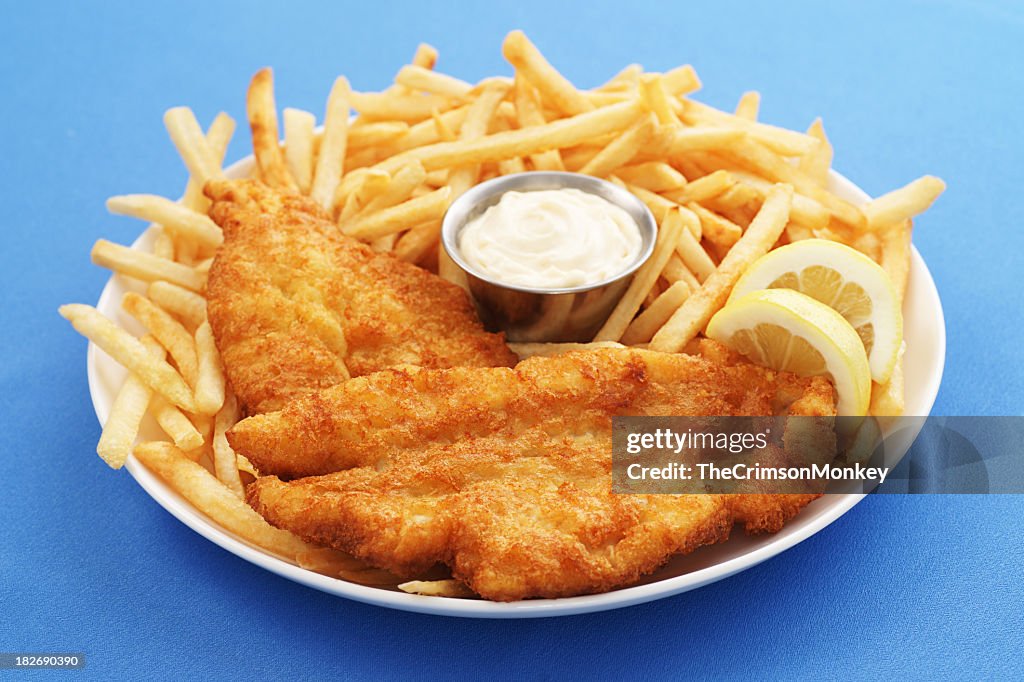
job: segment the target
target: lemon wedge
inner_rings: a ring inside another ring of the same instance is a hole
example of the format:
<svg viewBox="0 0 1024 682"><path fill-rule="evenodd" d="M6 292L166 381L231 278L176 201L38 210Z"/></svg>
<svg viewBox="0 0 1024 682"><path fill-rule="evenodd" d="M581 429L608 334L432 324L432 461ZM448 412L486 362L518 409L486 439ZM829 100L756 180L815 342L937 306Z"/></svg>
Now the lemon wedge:
<svg viewBox="0 0 1024 682"><path fill-rule="evenodd" d="M866 350L873 380L881 384L887 381L892 372L902 343L903 321L897 295L886 272L869 257L850 247L830 240L808 239L778 248L755 261L733 289L730 301L762 289L791 289L803 293L835 310L853 326Z"/></svg>
<svg viewBox="0 0 1024 682"><path fill-rule="evenodd" d="M707 336L724 344L760 365L805 376L827 376L835 386L837 397L837 411L840 416L861 416L867 413L871 391L871 375L865 349L856 331L841 315L828 306L802 293L785 289L767 289L750 293L730 302L711 318L706 330Z"/></svg>

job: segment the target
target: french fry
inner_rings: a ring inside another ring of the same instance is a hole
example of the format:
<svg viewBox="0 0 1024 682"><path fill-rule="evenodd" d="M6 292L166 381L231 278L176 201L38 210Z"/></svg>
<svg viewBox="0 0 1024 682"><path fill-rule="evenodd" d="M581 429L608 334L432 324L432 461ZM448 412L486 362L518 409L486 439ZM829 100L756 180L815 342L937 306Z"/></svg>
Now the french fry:
<svg viewBox="0 0 1024 682"><path fill-rule="evenodd" d="M672 158L671 163L677 168L691 181L703 179L717 170L705 168L703 164L698 163L698 160L695 155L684 155Z"/></svg>
<svg viewBox="0 0 1024 682"><path fill-rule="evenodd" d="M714 210L720 210L724 213L724 209L741 209L750 207L753 203L759 203L763 201L763 195L754 184L749 181L743 182L736 182L726 190L712 197L707 198L703 202ZM733 171L732 176L738 179L737 172ZM769 189L773 187L773 183L766 183Z"/></svg>
<svg viewBox="0 0 1024 682"><path fill-rule="evenodd" d="M513 342L508 344L510 349L522 360L532 357L541 356L548 357L581 350L595 350L613 348L623 348L624 344L612 341L596 341L588 343L581 343Z"/></svg>
<svg viewBox="0 0 1024 682"><path fill-rule="evenodd" d="M159 224L179 236L194 240L203 247L215 248L223 242L223 236L220 228L207 216L192 210L179 203L160 196L139 194L115 196L106 201L106 207L111 213L130 216Z"/></svg>
<svg viewBox="0 0 1024 682"><path fill-rule="evenodd" d="M271 68L263 68L255 74L250 84L247 95L247 113L251 130L254 155L263 181L272 186L289 190L297 190L297 185L288 170L279 142L280 137L274 96L273 77Z"/></svg>
<svg viewBox="0 0 1024 682"><path fill-rule="evenodd" d="M372 169L359 169L348 174L335 191L334 201L336 206L342 207L338 217L339 224L355 216L365 205L384 192L390 184L392 177L388 172Z"/></svg>
<svg viewBox="0 0 1024 682"><path fill-rule="evenodd" d="M225 486L240 498L244 500L244 490L239 473L238 458L227 440L226 433L240 418L240 412L236 398L231 391L227 391L223 406L217 413L214 420L214 431L212 445L215 475Z"/></svg>
<svg viewBox="0 0 1024 682"><path fill-rule="evenodd" d="M881 241L878 234L874 232L859 232L850 240L850 244L856 249L867 255L873 260L877 262L881 262Z"/></svg>
<svg viewBox="0 0 1024 682"><path fill-rule="evenodd" d="M633 91L624 90L613 92L584 91L583 94L590 103L596 107L601 107L620 102L632 98L637 94Z"/></svg>
<svg viewBox="0 0 1024 682"><path fill-rule="evenodd" d="M793 221L813 229L820 229L828 226L831 214L828 208L817 201L800 193L795 193L791 210L791 217ZM762 199L771 189L773 184L758 176L740 171L736 171L732 174L744 185L748 186L756 191Z"/></svg>
<svg viewBox="0 0 1024 682"><path fill-rule="evenodd" d="M174 260L175 256L175 248L174 241L168 231L161 226L156 226L159 228L154 238L152 252L154 256L168 260Z"/></svg>
<svg viewBox="0 0 1024 682"><path fill-rule="evenodd" d="M347 150L350 154L352 149L358 149L391 143L408 134L411 128L408 123L400 121L381 121L364 123L356 126L350 126L348 133L348 141Z"/></svg>
<svg viewBox="0 0 1024 682"><path fill-rule="evenodd" d="M268 523L244 501L240 499L203 467L187 458L185 454L171 443L161 442L148 442L137 445L133 452L137 459L167 482L171 487L201 512L226 529L253 544L290 559L294 559L299 553L309 549L308 545L290 532L275 528Z"/></svg>
<svg viewBox="0 0 1024 682"><path fill-rule="evenodd" d="M201 296L187 289L165 281L154 281L149 284L147 291L148 298L165 310L177 316L188 326L192 328L198 327L206 318L206 300Z"/></svg>
<svg viewBox="0 0 1024 682"><path fill-rule="evenodd" d="M460 139L468 141L484 137L499 105L509 91L509 85L501 82L491 82L483 86L478 97L474 100L464 121L460 133ZM450 171L447 187L450 191L446 199L449 204L468 190L479 181L480 166L469 164ZM465 274L451 259L445 249L439 249L438 254L438 273L441 277L458 285L467 290L469 285Z"/></svg>
<svg viewBox="0 0 1024 682"><path fill-rule="evenodd" d="M441 219L436 219L413 227L400 237L394 247L394 256L406 262L417 263L424 257L437 242L437 235L441 227Z"/></svg>
<svg viewBox="0 0 1024 682"><path fill-rule="evenodd" d="M384 155L378 155L378 159L412 149L436 143L442 141L438 129L438 120L449 131L454 134L458 133L469 109L468 104L457 108L439 113L436 121L433 117L410 126L407 134L396 141L393 147L386 147L380 150Z"/></svg>
<svg viewBox="0 0 1024 682"><path fill-rule="evenodd" d="M437 143L409 150L391 157L378 164L375 168L391 172L412 161L421 161L427 170L494 161L517 156L530 156L539 152L572 146L581 142L625 129L642 113L643 105L638 99L602 108L577 116L533 127L496 133L479 139Z"/></svg>
<svg viewBox="0 0 1024 682"><path fill-rule="evenodd" d="M205 136L208 147L213 155L213 159L218 168L222 167L228 146L235 130L235 122L233 118L224 112L220 112L214 119ZM203 195L203 184L195 176L191 176L186 186L181 202L185 206L195 211L206 214L210 201Z"/></svg>
<svg viewBox="0 0 1024 682"><path fill-rule="evenodd" d="M438 139L442 141L451 141L458 139L458 135L447 125L439 112L435 109L430 116L434 123L437 130Z"/></svg>
<svg viewBox="0 0 1024 682"><path fill-rule="evenodd" d="M657 223L662 224L670 212L679 208L679 204L644 188L634 185L629 185L623 182L616 176L610 176L610 180L629 190L645 203L654 216ZM701 236L699 220L696 224L688 222L687 227L692 230L695 238L700 240Z"/></svg>
<svg viewBox="0 0 1024 682"><path fill-rule="evenodd" d="M215 415L222 408L225 398L225 379L221 359L217 350L209 322L203 322L197 329L195 335L195 344L198 361L198 374L195 386L195 409L190 411L207 416Z"/></svg>
<svg viewBox="0 0 1024 682"><path fill-rule="evenodd" d="M92 249L91 257L93 263L143 282L153 282L161 280L195 291L202 291L206 286L206 277L192 267L150 254L104 240L97 240Z"/></svg>
<svg viewBox="0 0 1024 682"><path fill-rule="evenodd" d="M345 572L356 572L368 569L369 565L349 554L334 549L323 547L312 547L296 555L296 561L300 567L319 573L336 577Z"/></svg>
<svg viewBox="0 0 1024 682"><path fill-rule="evenodd" d="M471 105L461 128L459 138L463 141L471 141L483 138L486 134L490 123L499 105L508 92L509 87L506 83L494 82L484 86L479 95ZM454 200L476 183L480 167L472 165L465 165L452 171L447 185L452 189L450 200Z"/></svg>
<svg viewBox="0 0 1024 682"><path fill-rule="evenodd" d="M433 69L436 65L439 54L436 48L426 43L420 43L417 47L411 63L414 65L429 69Z"/></svg>
<svg viewBox="0 0 1024 682"><path fill-rule="evenodd" d="M812 231L808 226L792 221L787 226L785 232L786 236L790 243L815 237Z"/></svg>
<svg viewBox="0 0 1024 682"><path fill-rule="evenodd" d="M374 587L395 587L402 580L397 575L383 569L369 568L365 568L357 571L339 571L334 577L350 582L362 585Z"/></svg>
<svg viewBox="0 0 1024 682"><path fill-rule="evenodd" d="M743 131L759 143L776 153L785 156L799 156L814 151L818 145L818 140L806 134L755 121L751 121L713 108L692 100L685 100L682 117L689 125L718 125Z"/></svg>
<svg viewBox="0 0 1024 682"><path fill-rule="evenodd" d="M86 337L128 370L135 373L145 384L174 404L188 411L195 411L192 393L185 381L177 371L164 360L156 360L140 341L105 317L93 307L81 304L69 304L59 307L59 313L72 324L77 331Z"/></svg>
<svg viewBox="0 0 1024 682"><path fill-rule="evenodd" d="M604 148L587 144L563 150L559 153L564 169L573 172L578 172L598 154Z"/></svg>
<svg viewBox="0 0 1024 682"><path fill-rule="evenodd" d="M499 175L508 175L526 172L527 168L523 160L517 156L513 158L504 160L498 162L498 167Z"/></svg>
<svg viewBox="0 0 1024 682"><path fill-rule="evenodd" d="M654 303L654 302L663 292L667 285L663 272L662 274L652 287L645 298L641 305L641 312Z"/></svg>
<svg viewBox="0 0 1024 682"><path fill-rule="evenodd" d="M200 187L210 180L224 177L219 164L192 111L186 107L177 107L168 110L164 116L165 126L173 142L192 177Z"/></svg>
<svg viewBox="0 0 1024 682"><path fill-rule="evenodd" d="M724 170L720 170L688 182L683 188L664 194L667 198L677 203L702 202L726 192L735 185L736 181L733 175Z"/></svg>
<svg viewBox="0 0 1024 682"><path fill-rule="evenodd" d="M659 229L653 253L635 274L626 291L602 327L594 337L593 341L619 341L621 337L634 317L647 294L654 285L672 254L680 237L681 232L685 230L684 222L677 209L669 212Z"/></svg>
<svg viewBox="0 0 1024 682"><path fill-rule="evenodd" d="M412 199L397 205L353 220L342 226L343 233L354 238L365 240L372 240L386 235L400 232L409 226L441 218L447 208L451 191L448 186L434 191L425 196Z"/></svg>
<svg viewBox="0 0 1024 682"><path fill-rule="evenodd" d="M515 110L518 124L520 128L525 128L542 125L547 122L543 113L539 94L532 84L521 74L517 73L514 80L514 92ZM533 154L529 157L535 170L542 171L565 171L561 155L557 149L553 149Z"/></svg>
<svg viewBox="0 0 1024 682"><path fill-rule="evenodd" d="M425 596L455 598L468 598L476 596L474 592L462 582L454 579L445 579L443 580L421 581L410 581L398 584L398 588L404 592Z"/></svg>
<svg viewBox="0 0 1024 682"><path fill-rule="evenodd" d="M677 155L694 151L727 149L742 142L746 135L745 131L726 128L704 127L695 127L689 128L683 127L668 130L667 146L669 155Z"/></svg>
<svg viewBox="0 0 1024 682"><path fill-rule="evenodd" d="M863 211L867 217L869 229L877 230L882 227L903 222L927 210L945 189L945 183L935 176L924 176L903 187L875 199L865 205Z"/></svg>
<svg viewBox="0 0 1024 682"><path fill-rule="evenodd" d="M669 93L675 97L677 97L695 92L701 88L701 82L696 72L691 65L686 64L664 73L662 76L662 80Z"/></svg>
<svg viewBox="0 0 1024 682"><path fill-rule="evenodd" d="M733 286L747 266L768 251L781 235L788 221L793 189L787 185L779 185L769 194L756 217L742 237L731 249L715 271L682 305L652 338L650 349L665 352L680 352L707 324L711 317L725 302Z"/></svg>
<svg viewBox="0 0 1024 682"><path fill-rule="evenodd" d="M872 391L869 408L869 414L878 417L900 417L905 411L905 396L904 351L901 350L889 379L885 384L872 383Z"/></svg>
<svg viewBox="0 0 1024 682"><path fill-rule="evenodd" d="M330 548L313 547L296 555L296 562L301 567L330 577L368 586L391 587L396 586L400 581L399 577L385 570L374 568L350 555Z"/></svg>
<svg viewBox="0 0 1024 682"><path fill-rule="evenodd" d="M667 321L689 296L691 292L690 286L684 281L679 280L673 283L663 292L638 316L631 322L622 336L621 342L628 346L649 342L653 336Z"/></svg>
<svg viewBox="0 0 1024 682"><path fill-rule="evenodd" d="M151 402L150 409L159 426L172 440L175 446L186 452L201 447L204 443L204 438L184 413L176 407L170 404L160 396L154 396Z"/></svg>
<svg viewBox="0 0 1024 682"><path fill-rule="evenodd" d="M437 50L428 44L422 42L417 48L411 61L411 65L426 69L433 69L436 65L438 54ZM385 91L390 93L407 95L414 92L409 88L396 82Z"/></svg>
<svg viewBox="0 0 1024 682"><path fill-rule="evenodd" d="M617 137L585 165L580 169L580 173L599 177L603 177L630 162L650 139L657 127L657 118L652 114L639 121Z"/></svg>
<svg viewBox="0 0 1024 682"><path fill-rule="evenodd" d="M651 161L621 167L615 171L616 175L629 184L640 186L653 192L660 193L680 189L686 185L686 179L682 174L667 163L660 161Z"/></svg>
<svg viewBox="0 0 1024 682"><path fill-rule="evenodd" d="M902 302L905 296L909 275L911 258L912 224L910 220L906 220L887 229L882 233L881 244L881 264L897 292L898 300Z"/></svg>
<svg viewBox="0 0 1024 682"><path fill-rule="evenodd" d="M101 436L97 444L97 453L111 468L120 469L125 463L131 452L138 435L139 428L150 403L154 391L134 373L129 372L116 395L107 418L103 425ZM159 344L151 337L143 337L140 341L148 349L152 343L159 350Z"/></svg>
<svg viewBox="0 0 1024 682"><path fill-rule="evenodd" d="M334 195L335 201L335 208L344 203L348 196L353 192L357 190L366 182L369 175L374 175L378 176L386 182L390 182L391 174L385 171L371 168L359 168L345 174L337 187Z"/></svg>
<svg viewBox="0 0 1024 682"><path fill-rule="evenodd" d="M294 179L301 193L307 194L311 191L314 163L314 139L315 117L311 112L293 108L284 108L283 117L285 136L285 157L287 168Z"/></svg>
<svg viewBox="0 0 1024 682"><path fill-rule="evenodd" d="M368 214L375 211L391 207L408 199L414 190L425 182L427 174L420 162L413 162L399 170L390 181L382 192L378 194L362 208L362 212Z"/></svg>
<svg viewBox="0 0 1024 682"><path fill-rule="evenodd" d="M389 253L394 249L399 237L399 233L395 233L378 238L371 241L370 245L373 250L378 253Z"/></svg>
<svg viewBox="0 0 1024 682"><path fill-rule="evenodd" d="M213 255L197 262L193 266L196 272L205 278L207 277L210 269L214 260Z"/></svg>
<svg viewBox="0 0 1024 682"><path fill-rule="evenodd" d="M127 292L122 299L122 307L127 313L140 322L160 345L169 352L183 377L190 386L195 386L198 376L198 362L195 345L192 336L178 320L146 298L134 292Z"/></svg>
<svg viewBox="0 0 1024 682"><path fill-rule="evenodd" d="M740 98L737 104L734 114L738 118L750 121L756 121L758 117L760 102L760 93L756 91L746 91Z"/></svg>
<svg viewBox="0 0 1024 682"><path fill-rule="evenodd" d="M821 119L817 118L807 130L807 134L820 142L818 148L800 157L798 164L799 170L823 187L827 186L833 155L833 149L828 139Z"/></svg>
<svg viewBox="0 0 1024 682"><path fill-rule="evenodd" d="M373 93L365 92L352 92L350 96L351 106L363 117L371 121L403 121L409 123L416 123L429 119L434 111L444 112L459 105L461 101L438 95L399 94L384 92Z"/></svg>
<svg viewBox="0 0 1024 682"><path fill-rule="evenodd" d="M238 454L236 456L236 461L239 472L248 474L254 478L254 479L259 477L259 472L245 456Z"/></svg>
<svg viewBox="0 0 1024 682"><path fill-rule="evenodd" d="M694 274L687 268L678 255L674 253L669 259L665 267L662 272L662 276L670 285L680 281L685 282L690 288L691 292L698 290L701 285Z"/></svg>
<svg viewBox="0 0 1024 682"><path fill-rule="evenodd" d="M328 98L325 116L324 130L315 168L312 185L310 191L310 197L328 211L332 209L335 191L342 176L346 150L350 108L349 104L350 90L348 81L343 77L337 77Z"/></svg>
<svg viewBox="0 0 1024 682"><path fill-rule="evenodd" d="M796 191L822 204L837 219L855 229L863 228L866 223L865 215L860 209L819 186L816 181L810 178L762 145L750 138L739 141L738 146L725 152L741 166L751 169L762 177L773 182L791 184Z"/></svg>
<svg viewBox="0 0 1024 682"><path fill-rule="evenodd" d="M503 56L539 90L542 99L566 115L573 116L591 111L595 108L585 96L581 93L547 61L537 48L529 40L521 30L508 33L502 46Z"/></svg>
<svg viewBox="0 0 1024 682"><path fill-rule="evenodd" d="M693 227L687 227L680 236L675 245L676 251L688 269L703 283L716 269L715 264L704 250L700 243L693 235ZM699 224L699 219L696 214L685 208L679 208L678 214L685 224L691 225L695 222Z"/></svg>
<svg viewBox="0 0 1024 682"><path fill-rule="evenodd" d="M697 215L701 223L703 237L717 246L727 249L736 243L742 234L742 228L728 219L710 210L695 202L690 202L685 205Z"/></svg>
<svg viewBox="0 0 1024 682"><path fill-rule="evenodd" d="M449 75L439 73L427 68L410 64L401 68L394 81L412 90L425 92L457 100L465 99L470 93L473 88L471 84Z"/></svg>
<svg viewBox="0 0 1024 682"><path fill-rule="evenodd" d="M640 90L648 107L657 117L658 123L663 126L680 127L682 122L674 112L669 100L669 96L662 77L657 74L646 74L640 77Z"/></svg>

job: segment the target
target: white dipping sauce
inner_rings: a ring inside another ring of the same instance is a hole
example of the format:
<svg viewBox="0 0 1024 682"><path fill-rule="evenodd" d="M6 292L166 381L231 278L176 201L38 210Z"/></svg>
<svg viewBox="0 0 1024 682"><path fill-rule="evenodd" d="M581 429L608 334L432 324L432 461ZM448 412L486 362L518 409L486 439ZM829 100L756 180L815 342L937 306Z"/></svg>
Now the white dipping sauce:
<svg viewBox="0 0 1024 682"><path fill-rule="evenodd" d="M542 288L566 288L600 282L626 270L635 260L642 248L640 228L626 211L601 197L576 189L564 189L505 193L498 202L463 227L457 247L464 260L474 269L499 283Z"/></svg>

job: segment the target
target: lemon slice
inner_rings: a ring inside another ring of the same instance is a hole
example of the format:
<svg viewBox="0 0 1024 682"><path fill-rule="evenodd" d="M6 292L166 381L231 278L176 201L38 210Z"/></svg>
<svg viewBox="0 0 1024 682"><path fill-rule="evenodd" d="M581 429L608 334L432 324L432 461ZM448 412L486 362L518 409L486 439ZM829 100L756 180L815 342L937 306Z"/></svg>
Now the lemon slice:
<svg viewBox="0 0 1024 682"><path fill-rule="evenodd" d="M902 342L903 322L897 296L885 271L869 257L850 247L833 241L818 239L808 239L778 248L755 261L733 289L731 300L761 289L791 289L801 292L834 309L853 326L865 347L873 380L884 384L891 374Z"/></svg>
<svg viewBox="0 0 1024 682"><path fill-rule="evenodd" d="M711 318L706 331L707 336L724 344L760 365L805 376L828 376L834 384L837 394L837 411L840 416L858 416L867 414L871 390L871 373L863 344L854 328L832 308L806 295L786 289L767 289L753 292L731 301Z"/></svg>

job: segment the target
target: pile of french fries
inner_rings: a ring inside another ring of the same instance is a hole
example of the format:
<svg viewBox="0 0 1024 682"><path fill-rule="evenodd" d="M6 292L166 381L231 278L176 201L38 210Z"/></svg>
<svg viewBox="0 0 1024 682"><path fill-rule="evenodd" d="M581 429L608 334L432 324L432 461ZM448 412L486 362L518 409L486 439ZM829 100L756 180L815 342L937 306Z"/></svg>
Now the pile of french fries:
<svg viewBox="0 0 1024 682"><path fill-rule="evenodd" d="M632 64L595 89L581 91L560 74L520 31L511 32L502 48L515 76L490 78L474 85L434 70L438 52L422 44L388 89L374 93L353 92L344 76L330 90L321 131L312 112L284 109L282 146L270 69L255 74L246 97L257 176L270 185L309 196L337 221L339 231L403 260L419 264L464 287L464 276L439 247L441 220L450 203L473 186L492 177L531 170L565 170L605 178L632 191L649 206L659 225L656 248L590 346L635 345L668 352L682 352L702 331L748 265L775 246L812 237L836 240L856 248L882 264L902 298L910 269L912 218L928 208L945 186L929 175L859 207L830 190L831 147L820 119L800 133L758 121L759 93L745 92L732 113L715 109L692 98L701 84L691 65L656 74ZM147 330L139 339L87 305L69 304L59 310L75 328L130 372L114 401L96 451L113 469L123 466L131 453L213 521L249 542L318 572L370 585L396 586L399 579L333 550L311 546L289 533L272 527L244 502L244 485L260 475L246 459L232 451L224 434L240 417L206 318L205 279L223 235L209 216L202 186L210 179L224 177L223 160L236 123L225 113L218 114L205 134L190 109L181 106L165 113L165 125L190 177L181 201L150 195L117 196L107 201L109 211L150 222L153 235L151 253L99 239L92 251L93 262L145 286L145 293L125 293L121 308ZM874 385L871 408L875 415L899 415L903 409L902 358L888 385ZM405 591L439 596L467 596L466 588L452 579L398 584ZM580 345L521 344L513 348L522 356L560 352ZM135 444L147 414L155 420L167 439Z"/></svg>

